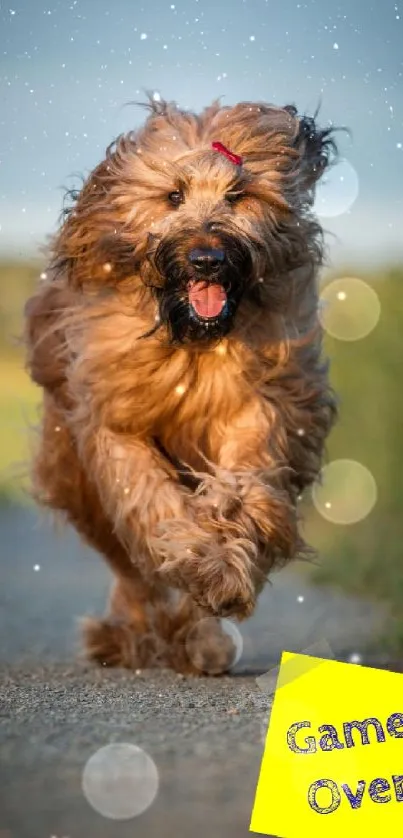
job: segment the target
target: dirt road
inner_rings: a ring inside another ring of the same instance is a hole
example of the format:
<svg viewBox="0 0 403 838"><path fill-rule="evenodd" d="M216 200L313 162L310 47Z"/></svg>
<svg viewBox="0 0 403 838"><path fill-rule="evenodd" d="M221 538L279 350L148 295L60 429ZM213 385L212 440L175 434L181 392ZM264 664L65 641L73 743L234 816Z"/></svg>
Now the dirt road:
<svg viewBox="0 0 403 838"><path fill-rule="evenodd" d="M265 593L255 617L242 628L243 652L233 674L219 679L184 679L170 673L132 673L92 669L75 661L76 630L75 617L103 610L109 577L99 558L84 550L70 531L58 536L32 512L3 508L0 512L0 709L0 838L177 838L203 838L246 838L269 709L269 700L260 690L254 677L277 663L282 649L301 650L324 636L338 659L347 659L351 652L360 653L382 622L382 615L374 606L310 587L294 569L279 574ZM116 742L139 746L152 758L158 774L158 789L153 803L140 815L124 822L101 815L85 798L82 788L83 769L97 750Z"/></svg>

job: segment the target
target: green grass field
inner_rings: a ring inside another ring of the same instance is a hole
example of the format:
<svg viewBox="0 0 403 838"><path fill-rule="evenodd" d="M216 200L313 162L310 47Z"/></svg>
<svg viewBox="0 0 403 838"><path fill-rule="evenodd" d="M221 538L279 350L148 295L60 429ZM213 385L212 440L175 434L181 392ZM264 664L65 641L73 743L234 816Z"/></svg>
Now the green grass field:
<svg viewBox="0 0 403 838"><path fill-rule="evenodd" d="M0 360L0 497L23 501L25 495L30 447L31 429L37 421L40 398L39 389L32 384L23 367L21 358L8 357Z"/></svg>
<svg viewBox="0 0 403 838"><path fill-rule="evenodd" d="M38 388L33 385L25 371L23 353L20 343L22 328L22 314L25 301L34 288L42 268L42 262L26 262L2 261L0 265L0 462L0 499L26 502L27 498L25 489L28 484L27 478L30 440L32 436L29 428L37 422L38 408L41 396Z"/></svg>
<svg viewBox="0 0 403 838"><path fill-rule="evenodd" d="M33 428L37 422L40 397L39 390L30 381L19 359L10 359L0 361L0 379L1 383L0 396L0 498L24 502L26 498L26 489L28 485L28 476L30 448L30 441L33 437Z"/></svg>

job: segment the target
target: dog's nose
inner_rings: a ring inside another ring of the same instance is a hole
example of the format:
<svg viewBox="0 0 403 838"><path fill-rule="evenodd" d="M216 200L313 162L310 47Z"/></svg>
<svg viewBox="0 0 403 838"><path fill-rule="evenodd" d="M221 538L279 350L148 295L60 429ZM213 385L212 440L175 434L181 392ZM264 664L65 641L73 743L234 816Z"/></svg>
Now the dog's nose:
<svg viewBox="0 0 403 838"><path fill-rule="evenodd" d="M221 267L225 260L225 255L224 250L212 248L196 248L189 253L189 260L195 270L201 273L209 273L213 271L216 271Z"/></svg>

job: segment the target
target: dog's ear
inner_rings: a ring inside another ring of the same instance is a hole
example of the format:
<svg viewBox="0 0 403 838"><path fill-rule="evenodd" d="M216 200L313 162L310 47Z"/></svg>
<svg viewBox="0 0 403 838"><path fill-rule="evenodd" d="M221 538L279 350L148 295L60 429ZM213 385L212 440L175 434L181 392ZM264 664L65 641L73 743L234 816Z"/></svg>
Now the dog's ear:
<svg viewBox="0 0 403 838"><path fill-rule="evenodd" d="M64 335L60 326L64 315L72 305L73 299L71 292L68 288L56 280L54 284L50 279L42 284L37 292L26 302L24 310L24 338L27 349L27 367L31 377L35 383L51 392L58 390L64 385L65 379Z"/></svg>
<svg viewBox="0 0 403 838"><path fill-rule="evenodd" d="M296 120L296 131L292 145L299 154L298 165L298 180L301 191L307 193L307 197L311 196L316 184L326 170L337 161L338 151L334 136L336 128L332 126L325 128L320 128L316 121L317 114L311 117L305 115L299 116L295 106L286 106L285 110Z"/></svg>
<svg viewBox="0 0 403 838"><path fill-rule="evenodd" d="M113 200L117 193L121 205L123 199L130 205L131 163L136 151L136 141L130 132L119 137L107 148L105 157L84 181L80 189L68 190L58 232L53 239L51 264L58 276L64 275L71 288L98 287L110 287L135 273L139 259L138 252L144 241L133 237L133 229L128 229L123 213L119 213Z"/></svg>

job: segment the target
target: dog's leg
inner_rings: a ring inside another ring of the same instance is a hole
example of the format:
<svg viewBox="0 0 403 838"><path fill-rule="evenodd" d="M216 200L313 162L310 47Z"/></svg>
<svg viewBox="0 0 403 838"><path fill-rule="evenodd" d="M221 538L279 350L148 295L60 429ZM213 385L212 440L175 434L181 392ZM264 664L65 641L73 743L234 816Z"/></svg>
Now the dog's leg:
<svg viewBox="0 0 403 838"><path fill-rule="evenodd" d="M145 564L142 569L146 575L153 576L160 563L156 551L150 551L150 541L160 521L172 518L181 519L186 518L185 495L174 470L153 445L141 440L115 433L104 428L92 431L87 429L81 434L73 433L77 440L80 459L89 478L95 485L106 516L112 524L115 534L136 562L136 556L142 556L138 560Z"/></svg>
<svg viewBox="0 0 403 838"><path fill-rule="evenodd" d="M157 665L161 651L161 643L154 634L149 616L149 604L157 594L154 587L143 580L138 568L116 536L101 504L95 488L88 478L77 455L74 438L65 423L63 412L56 406L52 397L46 395L44 401L44 412L39 443L33 462L32 478L35 495L41 504L63 513L85 541L94 549L104 556L116 580L111 597L109 612L104 618L88 618L82 622L86 656L103 665L136 667Z"/></svg>
<svg viewBox="0 0 403 838"><path fill-rule="evenodd" d="M218 675L228 671L233 662L236 650L232 639L222 628L219 620L199 609L188 594L180 594L176 598L173 592L165 588L153 589L146 585L140 577L136 580L133 576L117 578L113 587L108 612L103 619L85 618L82 622L86 656L101 665L132 669L145 668L171 668L182 674L206 675Z"/></svg>
<svg viewBox="0 0 403 838"><path fill-rule="evenodd" d="M87 431L81 442L80 454L85 467L96 486L107 518L113 522L114 531L148 583L156 584L158 579L165 584L185 591L201 606L220 616L236 612L238 616L249 616L254 609L257 586L255 560L257 553L257 539L246 538L244 531L231 530L227 520L224 527L205 515L206 504L201 505L191 492L181 487L175 470L157 449L140 440L118 436L104 428L92 433Z"/></svg>
<svg viewBox="0 0 403 838"><path fill-rule="evenodd" d="M279 454L274 445L270 448L271 417L257 401L248 404L226 427L225 432L212 448L216 467L212 475L203 475L202 490L193 498L198 530L189 531L187 545L182 543L174 521L166 524L166 540L167 560L161 571L177 572L185 576L188 589L198 603L221 616L233 614L240 618L248 617L254 609L257 595L263 586L268 573L273 566L296 555L303 546L298 534L296 509L288 485L287 469L281 469L278 465Z"/></svg>
<svg viewBox="0 0 403 838"><path fill-rule="evenodd" d="M152 587L146 584L138 572L133 569L130 575L117 577L112 588L108 611L104 618L86 617L81 621L86 657L101 665L111 667L122 667L131 669L167 666L166 653L166 645L162 638L157 634L152 616L152 605L156 595Z"/></svg>
<svg viewBox="0 0 403 838"><path fill-rule="evenodd" d="M96 487L106 519L112 523L114 533L140 571L144 580L151 585L165 584L198 595L203 592L204 578L202 573L195 578L191 571L190 544L195 544L201 554L211 542L211 534L199 527L195 515L193 493L181 485L175 468L153 444L134 438L128 438L105 429L92 432L86 428L85 434L80 437L80 458L87 474ZM173 565L168 561L174 554L175 558Z"/></svg>
<svg viewBox="0 0 403 838"><path fill-rule="evenodd" d="M298 535L296 505L296 494L292 489L292 472L287 456L287 436L274 411L268 410L257 400L251 402L228 424L223 442L219 449L217 459L218 467L212 481L207 481L205 497L200 501L217 508L216 516L230 538L236 535L248 541L255 558L255 565L265 575L277 561L292 559L302 547L302 541Z"/></svg>
<svg viewBox="0 0 403 838"><path fill-rule="evenodd" d="M107 665L143 666L150 665L168 665L161 638L171 636L173 630L162 621L160 629L154 619L156 612L152 602L158 602L159 613L174 613L163 589L172 586L193 593L198 600L209 583L209 567L194 570L188 546L196 543L199 554L209 550L214 538L197 526L187 505L193 500L169 474L169 462L165 464L161 455L144 444L132 441L124 449L120 439L103 432L101 441L94 433L92 455L97 459L85 462L78 454L75 437L66 425L63 412L59 410L50 396L46 396L41 438L33 469L33 480L37 498L42 504L63 512L84 539L104 556L117 580L109 614L104 618L87 620L84 625L84 638L88 656ZM170 520L175 522L175 533L168 548L163 529ZM181 669L181 648L178 629L173 665ZM165 559L175 555L175 568L164 567ZM214 583L219 589L221 568ZM175 625L181 625L181 619L177 618ZM94 470L94 463L99 467L99 473ZM106 439L111 447L105 449Z"/></svg>

